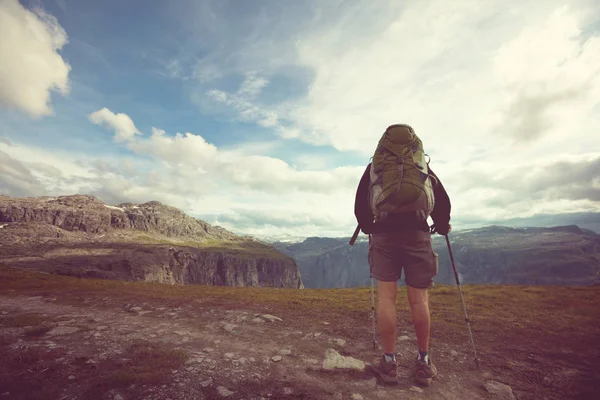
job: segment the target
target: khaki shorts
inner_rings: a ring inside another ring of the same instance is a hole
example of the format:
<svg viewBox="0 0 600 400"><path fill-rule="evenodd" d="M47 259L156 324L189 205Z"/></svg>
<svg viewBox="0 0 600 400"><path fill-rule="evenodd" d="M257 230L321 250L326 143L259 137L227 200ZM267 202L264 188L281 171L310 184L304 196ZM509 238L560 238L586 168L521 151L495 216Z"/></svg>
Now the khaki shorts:
<svg viewBox="0 0 600 400"><path fill-rule="evenodd" d="M438 255L433 251L430 233L422 231L407 231L398 233L373 234L369 236L369 250L368 259L372 276L380 281L394 282L400 280L404 268L406 285L417 288L429 288L433 286L433 278L438 274Z"/></svg>

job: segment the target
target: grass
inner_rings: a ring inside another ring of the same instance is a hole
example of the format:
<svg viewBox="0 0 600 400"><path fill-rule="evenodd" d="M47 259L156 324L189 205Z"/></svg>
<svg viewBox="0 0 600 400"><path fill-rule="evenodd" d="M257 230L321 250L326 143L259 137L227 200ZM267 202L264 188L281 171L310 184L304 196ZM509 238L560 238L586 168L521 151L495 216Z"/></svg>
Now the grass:
<svg viewBox="0 0 600 400"><path fill-rule="evenodd" d="M463 292L479 356L498 381L519 382L521 396L544 387L543 378L558 371L573 369L580 371L578 377L560 389L562 394L591 393L598 388L597 372L600 368L600 352L596 351L600 330L600 287L462 285ZM118 304L132 303L147 308L189 306L191 310L208 308L253 310L278 315L304 329L309 326L322 325L321 320L330 322L329 328L350 339L367 340L370 330L371 299L369 287L342 289L287 289L244 287L223 287L192 285L177 285L78 278L45 274L0 266L0 295L36 295L56 297L59 302L85 307L82 300L105 299ZM176 350L139 342L130 348L125 363L114 359L98 381L99 386L157 382L166 378L172 369L184 362L186 356ZM464 315L457 288L453 285L438 285L430 291L430 306L432 318L432 343L447 342L465 352L470 351ZM2 325L42 327L45 322L42 316L30 314L2 317ZM412 329L405 287L399 287L398 304L400 318L399 325Z"/></svg>
<svg viewBox="0 0 600 400"><path fill-rule="evenodd" d="M118 240L121 241L146 244L161 245L168 245L186 247L191 247L202 251L213 252L224 252L245 258L250 258L263 257L285 259L289 257L281 253L274 248L263 243L248 241L229 241L213 239L207 239L201 242L197 241L181 240L159 236L144 234L146 233L133 233Z"/></svg>
<svg viewBox="0 0 600 400"><path fill-rule="evenodd" d="M139 340L134 342L120 355L104 361L99 365L98 370L91 379L93 383L83 397L91 400L103 398L102 395L111 389L123 389L134 385L138 387L145 385L159 385L168 381L172 376L172 371L182 367L189 356L185 351L171 347L161 343L155 343Z"/></svg>

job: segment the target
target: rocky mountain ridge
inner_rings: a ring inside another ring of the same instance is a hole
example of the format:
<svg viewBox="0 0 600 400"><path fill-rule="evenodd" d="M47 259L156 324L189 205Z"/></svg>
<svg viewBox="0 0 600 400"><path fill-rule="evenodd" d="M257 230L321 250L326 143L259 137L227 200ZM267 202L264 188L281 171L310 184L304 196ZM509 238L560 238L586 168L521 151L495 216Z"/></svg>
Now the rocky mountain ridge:
<svg viewBox="0 0 600 400"><path fill-rule="evenodd" d="M249 236L241 236L189 216L179 209L154 201L141 204L124 203L116 206L106 205L96 197L84 195L54 197L20 198L0 196L0 262L7 265L75 276L125 280L139 280L177 284L194 284L236 286L265 286L303 288L302 279L295 261L291 258Z"/></svg>
<svg viewBox="0 0 600 400"><path fill-rule="evenodd" d="M513 228L496 226L453 232L449 236L461 283L473 284L566 285L594 285L600 283L600 235L574 225L548 228ZM314 237L299 243L273 243L276 248L294 258L300 267L304 283L309 288L324 288L366 286L370 284L369 268L367 263L368 241L362 240L349 247L347 238L318 238ZM447 246L443 237L436 234L433 238L433 246L439 257L439 272L435 279L436 283L455 284Z"/></svg>

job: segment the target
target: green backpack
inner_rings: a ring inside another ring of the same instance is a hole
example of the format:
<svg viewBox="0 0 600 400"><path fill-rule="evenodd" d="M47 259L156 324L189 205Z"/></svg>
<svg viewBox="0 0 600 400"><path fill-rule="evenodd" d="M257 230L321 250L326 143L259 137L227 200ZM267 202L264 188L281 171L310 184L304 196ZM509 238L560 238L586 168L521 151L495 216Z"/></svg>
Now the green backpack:
<svg viewBox="0 0 600 400"><path fill-rule="evenodd" d="M384 220L389 214L413 212L417 214L420 219L424 220L428 218L434 207L433 178L429 173L422 142L409 125L401 124L396 124L388 127L382 136L374 153L370 172L369 203L376 222Z"/></svg>

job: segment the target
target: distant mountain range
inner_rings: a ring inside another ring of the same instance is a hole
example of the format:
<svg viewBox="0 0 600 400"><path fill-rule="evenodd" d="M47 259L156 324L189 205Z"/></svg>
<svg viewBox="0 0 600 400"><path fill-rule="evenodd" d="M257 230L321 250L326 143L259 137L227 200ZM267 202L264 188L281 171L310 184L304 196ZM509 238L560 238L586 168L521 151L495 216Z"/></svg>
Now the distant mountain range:
<svg viewBox="0 0 600 400"><path fill-rule="evenodd" d="M494 226L454 232L449 235L454 256L462 284L549 285L594 285L600 283L600 235L590 230L573 225L546 228L542 227L514 228L502 226ZM348 244L348 238L328 238L312 237L297 243L276 242L271 244L282 252L294 258L300 269L304 285L308 288L328 288L366 286L370 284L369 268L367 263L368 243L362 234L353 247ZM439 273L435 279L436 283L455 284L454 277L445 240L442 236L434 235L433 240L434 250L439 254Z"/></svg>

